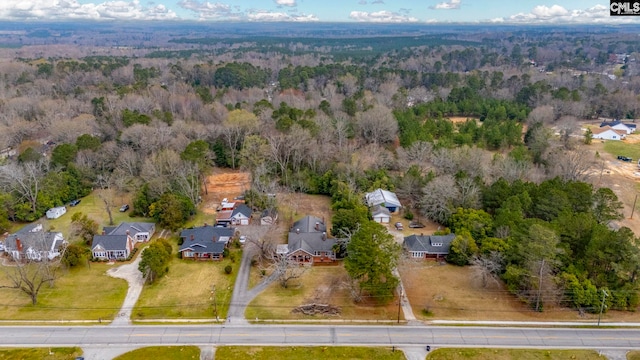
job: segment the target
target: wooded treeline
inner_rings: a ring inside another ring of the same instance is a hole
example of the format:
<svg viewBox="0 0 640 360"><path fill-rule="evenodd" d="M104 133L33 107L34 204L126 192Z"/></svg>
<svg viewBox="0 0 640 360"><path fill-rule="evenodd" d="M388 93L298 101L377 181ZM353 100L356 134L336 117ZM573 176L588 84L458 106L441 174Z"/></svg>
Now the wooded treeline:
<svg viewBox="0 0 640 360"><path fill-rule="evenodd" d="M635 118L640 112L637 50L632 43L619 41L606 48L603 41L611 36L575 33L567 37L532 32L501 37L493 35L480 42L477 35L451 43L423 44L345 58L331 55L337 45L276 43L272 46L297 50L288 52L239 44L217 52L202 50L180 59L147 50L148 57L119 56L55 57L18 57L0 62L0 150L17 151L0 166L0 229L8 229L7 220L31 221L41 217L48 208L87 194L93 188L111 188L134 193L133 214L153 217L163 226L176 231L196 209L204 177L213 167L240 168L251 172L255 192L294 191L332 195L334 202L333 232L354 230L369 214L361 204L362 193L380 187L395 191L408 206L407 216L422 216L446 225L459 235L454 256L455 262L485 264L487 278L502 277L512 290L539 308L552 299L592 310L600 289L616 291L609 299L615 308L632 309L638 306L638 258L634 236L628 229L610 230L606 223L620 217L615 193L589 185L591 171L599 160L583 147L576 119L604 117ZM473 224L464 216L484 218L488 223ZM449 117L470 118L463 122L450 122ZM619 53L626 53L621 64L615 63Z"/></svg>

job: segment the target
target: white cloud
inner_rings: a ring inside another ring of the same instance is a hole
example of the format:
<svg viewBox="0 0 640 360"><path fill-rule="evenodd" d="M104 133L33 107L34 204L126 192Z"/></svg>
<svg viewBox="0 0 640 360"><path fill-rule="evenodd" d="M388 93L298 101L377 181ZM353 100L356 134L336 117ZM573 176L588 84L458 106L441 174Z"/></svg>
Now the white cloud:
<svg viewBox="0 0 640 360"><path fill-rule="evenodd" d="M223 20L237 19L241 18L243 14L233 11L230 5L229 5L218 2L214 3L207 2L200 2L197 0L182 0L177 4L183 8L195 12L201 20L214 19L225 19Z"/></svg>
<svg viewBox="0 0 640 360"><path fill-rule="evenodd" d="M361 0L357 3L360 5L367 5L367 1L365 0Z"/></svg>
<svg viewBox="0 0 640 360"><path fill-rule="evenodd" d="M278 5L283 6L287 6L292 7L297 5L296 2L296 0L274 0L274 2Z"/></svg>
<svg viewBox="0 0 640 360"><path fill-rule="evenodd" d="M319 20L315 15L309 14L310 15L302 14L290 14L279 12L272 12L264 10L260 10L247 15L248 20L252 21L261 22L314 22Z"/></svg>
<svg viewBox="0 0 640 360"><path fill-rule="evenodd" d="M613 17L609 16L609 8L603 5L597 5L584 10L568 10L562 6L558 5L546 6L540 5L535 7L528 13L520 13L504 18L495 18L487 21L494 23L520 23L543 24L584 23L636 23L632 17Z"/></svg>
<svg viewBox="0 0 640 360"><path fill-rule="evenodd" d="M461 4L461 0L450 0L447 2L442 2L435 5L429 7L430 9L445 10L455 9L459 9Z"/></svg>
<svg viewBox="0 0 640 360"><path fill-rule="evenodd" d="M375 0L370 3L372 4L385 4L383 0Z"/></svg>
<svg viewBox="0 0 640 360"><path fill-rule="evenodd" d="M81 4L76 0L3 0L0 4L0 19L7 20L161 20L178 19L176 13L163 5L147 6L141 6L138 0L128 1L107 1L100 3Z"/></svg>
<svg viewBox="0 0 640 360"><path fill-rule="evenodd" d="M388 11L368 12L356 11L352 11L349 16L350 19L361 22L371 22L392 23L413 22L417 22L419 19L412 17L393 12Z"/></svg>

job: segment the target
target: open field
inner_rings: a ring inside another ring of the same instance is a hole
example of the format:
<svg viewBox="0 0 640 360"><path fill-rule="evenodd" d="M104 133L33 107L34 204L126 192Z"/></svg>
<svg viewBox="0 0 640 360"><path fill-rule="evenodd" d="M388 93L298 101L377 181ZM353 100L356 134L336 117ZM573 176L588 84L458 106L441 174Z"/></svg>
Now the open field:
<svg viewBox="0 0 640 360"><path fill-rule="evenodd" d="M575 310L545 304L545 312L536 312L532 310L502 287L495 286L487 289L482 288L476 279L472 267L460 267L448 264L442 265L433 261L415 260L402 260L399 268L404 287L416 317L423 320L438 319L475 320L546 321L589 321L593 322L597 320L598 314L586 314L582 316ZM637 322L638 317L637 313L629 312L610 311L602 315L603 321ZM430 309L431 315L423 313L424 308Z"/></svg>
<svg viewBox="0 0 640 360"><path fill-rule="evenodd" d="M193 359L197 360L200 359L200 349L195 346L155 346L151 347L146 347L134 350L114 358L114 360L128 360L151 359L174 360L189 360Z"/></svg>
<svg viewBox="0 0 640 360"><path fill-rule="evenodd" d="M0 350L0 360L69 360L74 359L78 356L82 355L82 350L79 348L32 348L28 349L21 348L17 349L4 349Z"/></svg>
<svg viewBox="0 0 640 360"><path fill-rule="evenodd" d="M353 302L345 285L348 275L341 264L336 266L318 266L310 268L298 281L292 281L288 289L282 288L279 283L275 282L253 300L247 308L245 315L246 319L277 319L281 320L304 319L322 320L327 319L372 320L397 320L397 303L393 302L386 305L377 305L365 302L357 305ZM294 314L290 312L297 306L310 303L329 304L340 307L341 311L340 316L309 316L301 314Z"/></svg>
<svg viewBox="0 0 640 360"><path fill-rule="evenodd" d="M73 268L63 273L62 277L55 282L55 286L51 289L46 283L41 289L37 305L31 305L31 301L28 296L16 289L0 289L0 320L84 320L113 319L120 308L125 297L127 289L127 283L121 279L116 279L106 275L106 271L113 266L103 263L91 263L90 265ZM6 281L4 277L0 277L2 284ZM10 266L2 270L12 271Z"/></svg>
<svg viewBox="0 0 640 360"><path fill-rule="evenodd" d="M242 255L240 250L234 248L231 252L235 258L235 263L228 258L221 261L197 261L174 258L171 262L168 274L152 285L145 285L141 295L132 313L133 320L152 319L173 319L178 318L193 319L215 319L215 309L211 292L214 285L218 316L223 319L226 315ZM232 274L228 275L223 272L226 265L231 265L233 269ZM177 244L177 239L171 239L173 243Z"/></svg>
<svg viewBox="0 0 640 360"><path fill-rule="evenodd" d="M627 359L630 360L640 360L640 351L632 351L627 354Z"/></svg>
<svg viewBox="0 0 640 360"><path fill-rule="evenodd" d="M576 359L585 360L608 359L604 356L600 356L597 352L590 350L547 350L525 349L509 349L455 348L438 349L428 354L427 360L461 360L465 359L482 360L552 360Z"/></svg>
<svg viewBox="0 0 640 360"><path fill-rule="evenodd" d="M215 356L220 359L241 359L264 360L304 360L308 359L312 360L319 359L365 359L388 360L395 360L406 359L402 351L394 351L390 348L378 347L252 347L222 346L217 349Z"/></svg>

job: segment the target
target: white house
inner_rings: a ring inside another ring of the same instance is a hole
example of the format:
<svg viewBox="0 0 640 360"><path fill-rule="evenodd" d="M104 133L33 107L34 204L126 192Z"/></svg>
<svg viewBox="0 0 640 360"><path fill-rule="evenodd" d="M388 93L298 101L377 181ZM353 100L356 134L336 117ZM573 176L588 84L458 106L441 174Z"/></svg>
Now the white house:
<svg viewBox="0 0 640 360"><path fill-rule="evenodd" d="M20 260L24 259L31 260L40 261L46 258L50 260L60 256L60 252L65 243L62 233L58 232L45 232L43 228L42 224L31 224L24 227L15 233L8 236L5 242L5 252L15 260Z"/></svg>
<svg viewBox="0 0 640 360"><path fill-rule="evenodd" d="M632 123L623 123L622 121L618 120L613 120L615 121L607 122L602 122L600 126L602 128L608 126L615 130L619 130L623 131L627 134L630 134L636 131L636 124Z"/></svg>
<svg viewBox="0 0 640 360"><path fill-rule="evenodd" d="M593 139L612 140L621 140L625 138L627 133L625 130L618 130L614 129L609 126L605 126L597 129L592 129Z"/></svg>
<svg viewBox="0 0 640 360"><path fill-rule="evenodd" d="M62 207L58 207L50 208L50 209L46 211L46 215L47 219L54 219L58 218L66 213L67 210L65 206L60 206Z"/></svg>
<svg viewBox="0 0 640 360"><path fill-rule="evenodd" d="M244 204L240 204L232 211L231 218L231 224L236 225L249 225L250 220L252 212L250 208Z"/></svg>
<svg viewBox="0 0 640 360"><path fill-rule="evenodd" d="M382 223L389 223L391 218L390 211L386 208L382 206L378 205L372 210L372 217L375 222Z"/></svg>

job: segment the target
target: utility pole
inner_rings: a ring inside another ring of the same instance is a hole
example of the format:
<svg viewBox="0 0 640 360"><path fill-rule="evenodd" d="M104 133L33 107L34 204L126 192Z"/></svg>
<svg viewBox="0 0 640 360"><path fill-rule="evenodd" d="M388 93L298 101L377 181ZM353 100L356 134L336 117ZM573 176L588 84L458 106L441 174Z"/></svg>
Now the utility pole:
<svg viewBox="0 0 640 360"><path fill-rule="evenodd" d="M539 279L538 290L537 294L536 305L536 311L539 311L539 309L541 294L543 278L543 272L545 264L545 259L542 259L541 266L540 264Z"/></svg>
<svg viewBox="0 0 640 360"><path fill-rule="evenodd" d="M403 291L401 289L399 293L398 304L397 322L399 325L400 321L400 317L401 307L403 295Z"/></svg>
<svg viewBox="0 0 640 360"><path fill-rule="evenodd" d="M636 194L633 205L631 214L630 219L633 219L633 216L636 205L637 200L638 196L637 194Z"/></svg>
<svg viewBox="0 0 640 360"><path fill-rule="evenodd" d="M605 306L605 299L608 295L608 294L604 289L602 290L603 294L601 304L601 306L598 319L598 326L600 326L601 316L603 312L603 310Z"/></svg>
<svg viewBox="0 0 640 360"><path fill-rule="evenodd" d="M212 295L211 300L213 301L214 309L214 314L216 318L216 322L218 319L217 305L216 296L216 291L215 284L212 285L211 294Z"/></svg>

